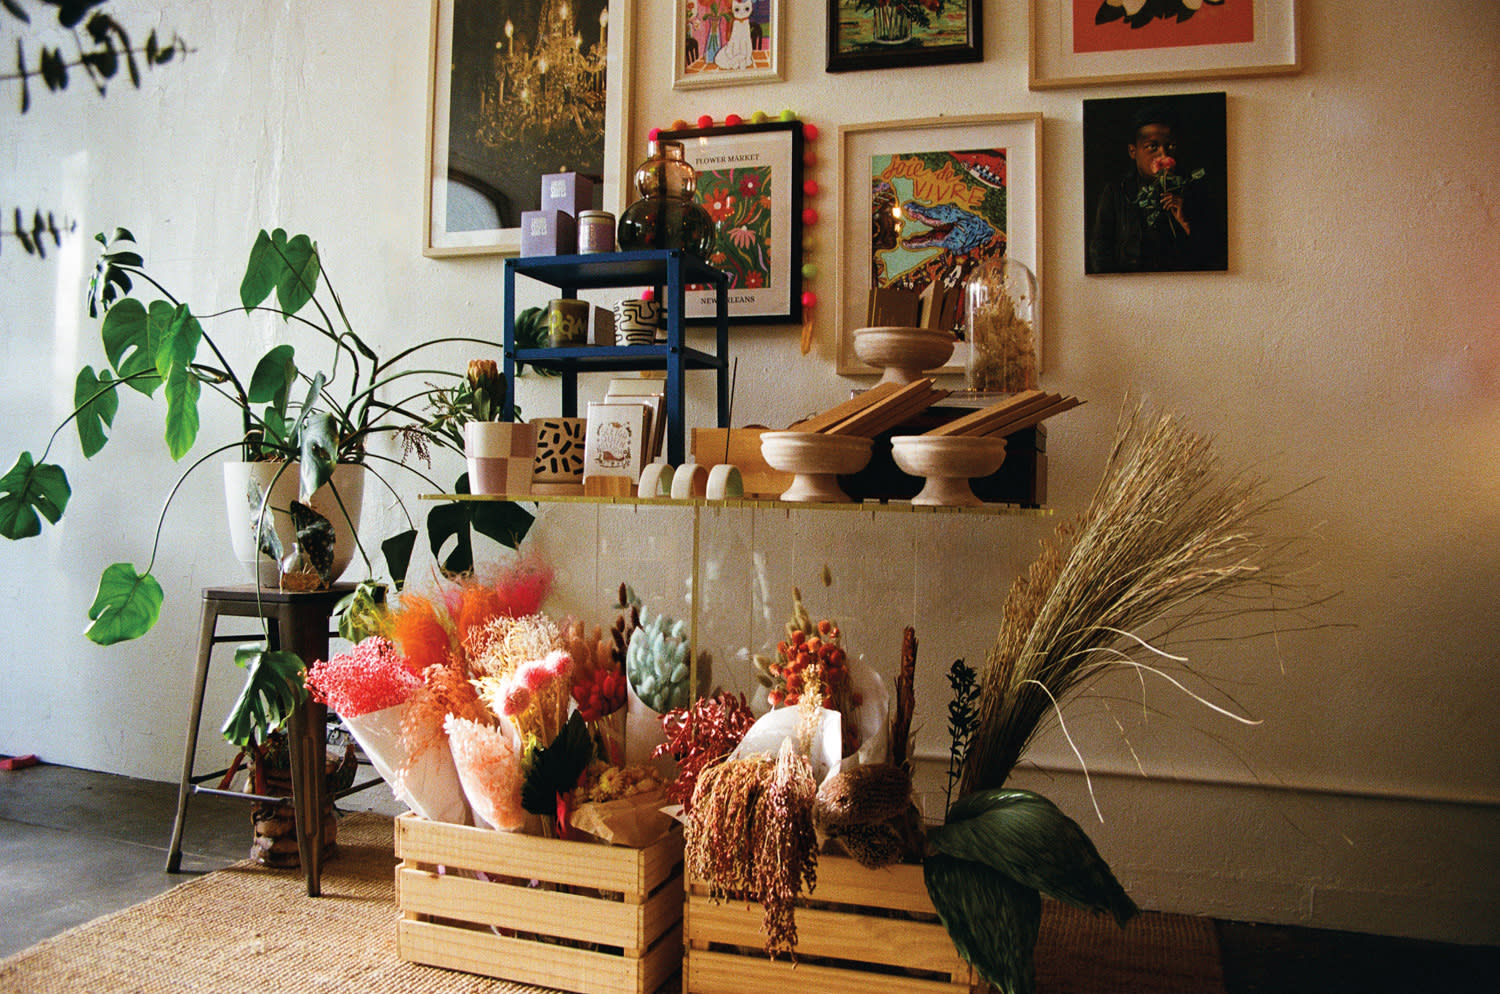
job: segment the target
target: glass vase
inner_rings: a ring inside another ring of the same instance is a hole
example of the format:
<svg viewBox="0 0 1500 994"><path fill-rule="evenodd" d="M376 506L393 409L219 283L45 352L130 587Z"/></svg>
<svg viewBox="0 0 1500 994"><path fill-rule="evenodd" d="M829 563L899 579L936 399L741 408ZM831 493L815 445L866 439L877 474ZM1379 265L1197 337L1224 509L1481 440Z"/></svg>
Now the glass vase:
<svg viewBox="0 0 1500 994"><path fill-rule="evenodd" d="M652 141L649 147L649 157L635 172L635 182L640 198L625 209L618 224L617 241L622 251L653 249L683 249L706 259L716 241L716 225L706 209L696 201L696 172L686 160L682 143L673 141Z"/></svg>
<svg viewBox="0 0 1500 994"><path fill-rule="evenodd" d="M965 283L965 329L969 347L965 370L967 390L1012 393L1037 388L1038 355L1035 322L1038 301L1035 277L1027 266L1008 257L985 261Z"/></svg>

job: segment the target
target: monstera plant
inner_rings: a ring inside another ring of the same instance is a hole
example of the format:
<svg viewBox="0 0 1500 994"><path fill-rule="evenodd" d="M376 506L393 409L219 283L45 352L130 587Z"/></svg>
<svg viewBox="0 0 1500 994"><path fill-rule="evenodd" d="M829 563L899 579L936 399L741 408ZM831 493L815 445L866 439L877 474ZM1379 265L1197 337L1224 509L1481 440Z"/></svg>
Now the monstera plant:
<svg viewBox="0 0 1500 994"><path fill-rule="evenodd" d="M0 534L15 541L40 534L43 518L55 525L69 506L72 490L62 465L48 461L63 429L74 423L84 458L94 458L104 449L119 412L123 386L164 406L164 444L174 460L189 458L198 439L208 395L216 395L236 417L234 440L194 457L167 492L145 569L124 561L105 568L89 616L88 637L103 646L142 636L156 624L164 594L152 571L167 511L186 478L206 463L230 456L300 466L300 501L305 503L341 463L361 463L395 495L382 470L400 466L437 492L446 490L420 468L369 445L378 435L399 435L398 451L428 457L430 447L452 448L450 397L465 389L462 372L416 367L412 359L425 348L460 342L496 349L496 343L461 337L426 338L384 360L354 330L311 237L260 230L243 273L238 307L202 313L175 296L147 270L130 231L118 228L113 238L95 237L104 246L86 294L90 317L103 316L100 332L106 367L84 366L74 382L73 411L53 432L39 458L24 450L0 482ZM472 568L474 531L513 548L531 524L531 514L508 502L447 502L433 506L425 523L433 554L448 572ZM236 658L250 672L246 690L225 728L227 736L240 741L278 725L301 698L302 659L261 646ZM246 374L233 366L218 326L247 325L237 313L271 312L285 322L289 339L271 347ZM409 514L407 528L380 543L391 584L401 586L418 534ZM292 338L306 338L328 350L323 368L305 369ZM328 522L304 518L298 539L313 542L328 531ZM450 490L467 493L467 479L461 475ZM358 549L373 579L374 566L361 543ZM449 420L438 424L432 412L442 410Z"/></svg>

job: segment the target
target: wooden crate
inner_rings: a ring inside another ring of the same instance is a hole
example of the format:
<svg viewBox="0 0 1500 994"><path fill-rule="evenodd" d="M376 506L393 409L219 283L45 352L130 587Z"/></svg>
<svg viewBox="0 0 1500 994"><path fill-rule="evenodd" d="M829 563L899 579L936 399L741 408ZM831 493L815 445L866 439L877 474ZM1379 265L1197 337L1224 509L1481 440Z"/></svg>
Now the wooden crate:
<svg viewBox="0 0 1500 994"><path fill-rule="evenodd" d="M678 830L645 850L544 838L428 821L408 812L396 820L396 897L402 916L398 926L398 954L402 960L586 994L652 994L676 974L682 964L683 838Z"/></svg>
<svg viewBox="0 0 1500 994"><path fill-rule="evenodd" d="M788 956L772 961L765 955L761 905L730 900L715 905L702 881L690 881L684 924L687 942L683 989L686 994L740 994L745 991L794 990L801 994L959 994L980 991L981 981L958 955L927 895L920 865L899 865L872 871L847 858L824 854L819 856L816 887L800 901L796 914L798 938L795 967Z"/></svg>

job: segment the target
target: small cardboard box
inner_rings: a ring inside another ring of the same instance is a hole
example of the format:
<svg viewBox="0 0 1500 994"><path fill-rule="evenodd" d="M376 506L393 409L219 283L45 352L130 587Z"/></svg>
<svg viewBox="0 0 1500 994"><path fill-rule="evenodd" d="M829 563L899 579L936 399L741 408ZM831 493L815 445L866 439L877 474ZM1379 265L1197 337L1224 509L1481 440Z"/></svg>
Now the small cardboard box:
<svg viewBox="0 0 1500 994"><path fill-rule="evenodd" d="M522 257L577 254L577 230L574 216L566 212L554 209L521 212L521 246L520 253Z"/></svg>
<svg viewBox="0 0 1500 994"><path fill-rule="evenodd" d="M585 994L653 994L682 967L683 834L676 830L645 849L546 838L429 821L408 812L395 820L396 898L402 916L398 923L397 948L400 960Z"/></svg>
<svg viewBox="0 0 1500 994"><path fill-rule="evenodd" d="M703 882L690 880L684 923L686 943L683 990L687 994L739 994L746 991L813 991L826 994L968 994L982 989L982 981L959 956L928 897L920 865L897 865L872 871L845 857L821 853L818 860L816 887L798 900L795 964L789 956L772 961L764 953L763 910L759 904L736 899L714 904Z"/></svg>
<svg viewBox="0 0 1500 994"><path fill-rule="evenodd" d="M558 210L566 213L576 220L579 214L593 208L594 196L594 184L591 177L573 172L544 174L541 179L540 209L545 210Z"/></svg>

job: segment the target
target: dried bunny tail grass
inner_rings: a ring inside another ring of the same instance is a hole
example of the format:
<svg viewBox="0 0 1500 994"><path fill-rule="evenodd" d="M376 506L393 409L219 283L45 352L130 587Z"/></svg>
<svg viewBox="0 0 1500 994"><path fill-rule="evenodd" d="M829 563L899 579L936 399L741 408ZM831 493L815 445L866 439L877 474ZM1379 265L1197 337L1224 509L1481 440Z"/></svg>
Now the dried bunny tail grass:
<svg viewBox="0 0 1500 994"><path fill-rule="evenodd" d="M1084 513L1061 527L1009 593L995 643L986 656L977 728L964 765L960 794L1003 784L1034 734L1067 697L1111 667L1123 664L1145 646L1162 657L1162 668L1133 663L1141 674L1183 664L1154 648L1196 627L1239 616L1288 610L1275 597L1290 574L1292 542L1271 543L1260 533L1260 521L1280 500L1264 496L1264 480L1243 474L1223 475L1209 441L1169 415L1149 415L1139 406L1124 413L1103 477ZM1319 603L1303 595L1301 606Z"/></svg>
<svg viewBox="0 0 1500 994"><path fill-rule="evenodd" d="M591 632L587 631L586 625L579 620L569 618L563 625L561 643L573 661L575 683L585 680L591 680L596 671L602 669L606 671L617 669L611 649L611 641L605 638L602 627L596 625Z"/></svg>

